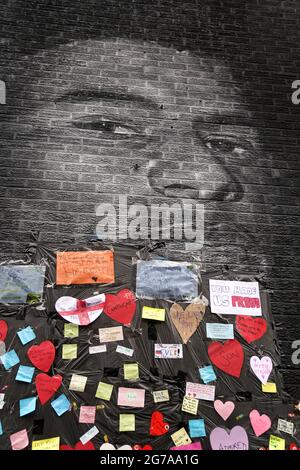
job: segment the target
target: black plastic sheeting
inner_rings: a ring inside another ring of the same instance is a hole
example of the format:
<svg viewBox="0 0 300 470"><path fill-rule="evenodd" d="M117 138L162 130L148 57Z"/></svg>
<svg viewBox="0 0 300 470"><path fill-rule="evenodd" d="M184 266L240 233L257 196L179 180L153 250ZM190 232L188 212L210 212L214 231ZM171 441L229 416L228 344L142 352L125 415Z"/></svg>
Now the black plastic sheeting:
<svg viewBox="0 0 300 470"><path fill-rule="evenodd" d="M107 343L107 352L89 355L89 347L99 345L99 328L111 327L121 325L103 313L90 325L79 327L79 336L75 338L64 338L64 321L55 311L55 301L63 295L84 299L98 293L116 293L125 288L135 291L136 273L136 260L141 259L158 259L156 252L139 246L116 244L112 247L98 242L85 245L38 244L32 262L47 265L44 302L36 306L1 306L0 319L5 319L9 326L8 336L5 341L6 350L15 349L22 365L32 365L25 352L33 345L49 338L54 343L57 355L48 375L60 374L63 378L62 386L43 407L37 400L36 412L23 417L19 416L19 399L36 395L34 380L29 384L15 381L18 365L6 372L0 364L0 393L5 393L5 404L0 414L4 433L0 438L0 449L11 449L9 435L26 427L30 441L60 436L60 445L75 446L81 436L95 425L100 432L91 440L96 449L106 440L115 445L149 445L158 450L168 449L174 445L170 435L183 427L189 434L188 420L202 417L205 421L206 437L191 439L195 442L201 441L202 449L210 449L209 436L211 431L219 426L228 430L237 425L242 426L249 436L249 449L267 448L271 433L286 440L286 449L293 442L300 446L299 434L300 426L300 414L292 415L293 405L284 389L279 369L280 358L269 301L268 292L260 288L263 317L268 321L267 333L256 342L249 344L234 329L234 336L242 345L245 355L241 376L238 380L213 366L218 380L209 384L216 386L216 399L235 402L235 410L225 423L214 409L213 402L200 400L197 416L181 411L182 401L185 394L186 382L201 383L198 368L211 364L206 349L212 340L206 337L206 323L235 323L235 315L224 316L213 314L208 306L199 327L187 343L183 345L183 359L154 359L154 343L178 344L183 342L168 314L170 307L176 301L137 299L136 312L130 327L123 326L124 341ZM115 283L108 285L56 286L56 251L81 251L110 249L114 252L115 272ZM261 384L250 370L249 361L252 355L266 355L272 358L273 368L269 381L277 384L277 394L263 394ZM141 388L146 391L144 408L121 407L117 405L117 391L119 387ZM202 273L199 265L199 293L209 299L208 281L212 278L233 280L254 281L256 275L224 272ZM268 415L272 421L272 428L258 438L254 435L249 419L249 412L254 409ZM161 436L150 436L150 423L152 412L159 410L169 426L169 431ZM64 392L72 405L71 410L58 417L51 406L51 401ZM166 322L142 319L143 305L166 309ZM95 424L79 424L79 410L81 405L97 406ZM119 432L119 413L135 414L135 432ZM123 363L139 363L139 381L134 383L123 378ZM16 335L17 331L29 325L34 329L37 338L23 347ZM72 374L82 375L88 378L84 393L68 390ZM100 381L114 385L110 402L94 397ZM296 431L294 437L276 430L278 417L293 422ZM64 343L77 343L77 358L72 360L62 359L62 347ZM169 390L170 402L154 403L152 391ZM128 357L115 351L117 344L133 349L133 357ZM187 303L177 302L185 308Z"/></svg>

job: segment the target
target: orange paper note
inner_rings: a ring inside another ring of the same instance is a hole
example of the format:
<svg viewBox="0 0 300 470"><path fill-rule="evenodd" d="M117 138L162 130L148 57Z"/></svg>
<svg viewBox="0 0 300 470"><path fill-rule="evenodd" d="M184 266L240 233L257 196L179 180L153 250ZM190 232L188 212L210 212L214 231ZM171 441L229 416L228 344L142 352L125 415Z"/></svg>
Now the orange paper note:
<svg viewBox="0 0 300 470"><path fill-rule="evenodd" d="M110 250L103 251L90 251L68 252L57 252L56 279L56 285L68 285L73 284L77 285L84 284L101 284L114 283L115 279L114 270L114 258L113 254Z"/></svg>

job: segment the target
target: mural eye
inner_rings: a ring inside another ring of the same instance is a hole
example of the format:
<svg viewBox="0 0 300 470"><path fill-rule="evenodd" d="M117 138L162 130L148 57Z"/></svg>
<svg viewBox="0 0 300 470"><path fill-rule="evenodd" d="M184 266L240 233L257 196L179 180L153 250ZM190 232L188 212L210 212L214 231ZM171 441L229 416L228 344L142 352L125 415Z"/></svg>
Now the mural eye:
<svg viewBox="0 0 300 470"><path fill-rule="evenodd" d="M221 154L231 153L235 152L238 153L242 152L244 149L243 145L235 138L227 136L208 136L204 141L207 148L216 153L223 153Z"/></svg>
<svg viewBox="0 0 300 470"><path fill-rule="evenodd" d="M121 123L108 120L104 120L103 118L95 116L89 116L83 118L77 119L72 121L72 126L81 129L85 129L92 130L105 133L116 134L121 134L125 136L137 134L137 131L131 126Z"/></svg>

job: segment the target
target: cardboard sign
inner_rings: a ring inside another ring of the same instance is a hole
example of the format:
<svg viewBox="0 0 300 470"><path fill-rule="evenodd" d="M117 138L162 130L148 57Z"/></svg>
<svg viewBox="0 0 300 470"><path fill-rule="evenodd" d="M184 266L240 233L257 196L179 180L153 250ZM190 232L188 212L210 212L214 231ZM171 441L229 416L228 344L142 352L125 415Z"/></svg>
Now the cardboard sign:
<svg viewBox="0 0 300 470"><path fill-rule="evenodd" d="M117 401L118 406L125 406L137 408L144 408L145 404L145 390L140 389L130 388L120 387L118 391L118 403Z"/></svg>
<svg viewBox="0 0 300 470"><path fill-rule="evenodd" d="M155 358L158 359L179 359L183 357L183 349L181 344L155 344Z"/></svg>
<svg viewBox="0 0 300 470"><path fill-rule="evenodd" d="M210 279L209 283L210 285L210 304L212 313L216 313L224 315L235 315L258 316L262 316L259 288L259 284L256 282L251 282L233 281Z"/></svg>
<svg viewBox="0 0 300 470"><path fill-rule="evenodd" d="M170 317L182 340L185 345L193 334L194 334L203 318L205 313L206 305L202 302L188 305L185 310L178 304L173 304L171 308L169 313Z"/></svg>
<svg viewBox="0 0 300 470"><path fill-rule="evenodd" d="M56 252L56 285L65 285L100 284L109 284L115 282L114 265L114 257L113 252L109 250L103 251L89 251L67 252Z"/></svg>

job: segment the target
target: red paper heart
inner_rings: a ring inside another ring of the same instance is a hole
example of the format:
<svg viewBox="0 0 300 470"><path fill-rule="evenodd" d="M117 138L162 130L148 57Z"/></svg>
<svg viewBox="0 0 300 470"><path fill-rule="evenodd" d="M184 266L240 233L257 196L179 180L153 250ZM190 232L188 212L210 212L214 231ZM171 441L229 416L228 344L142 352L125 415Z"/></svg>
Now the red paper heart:
<svg viewBox="0 0 300 470"><path fill-rule="evenodd" d="M243 364L244 360L244 351L240 343L236 340L228 340L223 344L219 342L212 342L208 347L208 354L212 363L221 370L232 376L239 378Z"/></svg>
<svg viewBox="0 0 300 470"><path fill-rule="evenodd" d="M266 320L260 317L255 317L239 315L236 318L236 329L243 338L249 343L251 343L261 338L266 332L267 328L267 324Z"/></svg>
<svg viewBox="0 0 300 470"><path fill-rule="evenodd" d="M169 431L169 424L166 422L164 422L164 418L162 413L158 411L156 411L152 413L150 425L150 435L153 436L159 436L165 434Z"/></svg>
<svg viewBox="0 0 300 470"><path fill-rule="evenodd" d="M127 289L123 289L116 294L106 294L106 299L103 311L109 317L118 322L127 326L129 326L135 313L136 307L136 299L134 294L131 290Z"/></svg>
<svg viewBox="0 0 300 470"><path fill-rule="evenodd" d="M48 341L44 341L38 345L31 346L27 352L28 357L33 365L44 372L48 372L55 358L55 348L52 342L47 340Z"/></svg>
<svg viewBox="0 0 300 470"><path fill-rule="evenodd" d="M299 452L300 448L297 447L297 444L293 443L291 443L289 447L289 450L298 450Z"/></svg>
<svg viewBox="0 0 300 470"><path fill-rule="evenodd" d="M2 341L4 342L7 335L8 330L8 326L6 322L4 320L0 320L0 341Z"/></svg>
<svg viewBox="0 0 300 470"><path fill-rule="evenodd" d="M68 445L60 445L60 450L68 450L66 451L72 450L70 451L76 450L74 451L96 450L92 442L90 441L89 441L84 445L83 445L80 440L75 446L74 448Z"/></svg>
<svg viewBox="0 0 300 470"><path fill-rule="evenodd" d="M137 444L136 443L133 447L133 450L140 451L153 450L153 447L152 446L147 444L142 446L143 445Z"/></svg>
<svg viewBox="0 0 300 470"><path fill-rule="evenodd" d="M53 376L51 377L46 374L42 373L41 373L37 375L35 380L37 392L39 399L42 405L44 405L54 394L60 387L62 383L62 376L58 375Z"/></svg>

